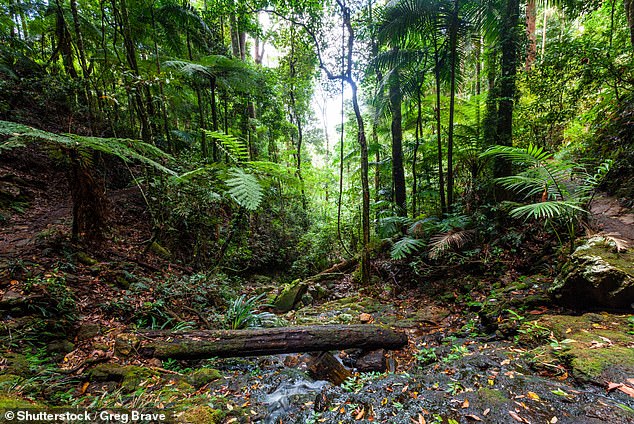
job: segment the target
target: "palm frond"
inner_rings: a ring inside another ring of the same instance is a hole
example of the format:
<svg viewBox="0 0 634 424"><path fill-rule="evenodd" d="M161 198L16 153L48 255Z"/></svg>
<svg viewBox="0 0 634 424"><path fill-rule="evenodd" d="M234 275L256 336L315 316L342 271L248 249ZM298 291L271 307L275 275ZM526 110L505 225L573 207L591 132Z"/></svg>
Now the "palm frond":
<svg viewBox="0 0 634 424"><path fill-rule="evenodd" d="M516 163L521 163L534 165L552 158L552 154L546 151L542 147L531 145L526 149L510 146L497 145L491 147L481 154L481 157L490 157L495 156L504 158Z"/></svg>
<svg viewBox="0 0 634 424"><path fill-rule="evenodd" d="M525 205L512 209L510 213L511 216L518 218L551 219L567 214L586 213L586 211L573 202L565 201L546 201L544 202L536 203Z"/></svg>
<svg viewBox="0 0 634 424"><path fill-rule="evenodd" d="M474 233L473 230L454 229L434 236L430 239L430 246L429 257L432 259L436 259L444 252L450 248L460 248L469 241L470 241Z"/></svg>

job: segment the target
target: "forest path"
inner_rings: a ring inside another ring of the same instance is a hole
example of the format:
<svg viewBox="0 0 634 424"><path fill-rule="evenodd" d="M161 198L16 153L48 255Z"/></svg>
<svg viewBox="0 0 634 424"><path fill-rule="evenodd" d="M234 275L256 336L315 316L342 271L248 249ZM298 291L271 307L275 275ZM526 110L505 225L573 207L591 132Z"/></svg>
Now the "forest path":
<svg viewBox="0 0 634 424"><path fill-rule="evenodd" d="M622 206L617 199L604 193L599 193L592 202L590 208L591 217L590 224L592 229L601 232L615 235L619 238L627 242L629 246L634 246L634 211Z"/></svg>
<svg viewBox="0 0 634 424"><path fill-rule="evenodd" d="M27 260L37 252L36 245L41 240L68 229L72 218L68 185L63 173L50 170L43 177L14 163L8 166L0 166L0 175L12 177L16 182L2 181L2 187L19 193L28 199L21 212L10 214L0 227L0 260Z"/></svg>

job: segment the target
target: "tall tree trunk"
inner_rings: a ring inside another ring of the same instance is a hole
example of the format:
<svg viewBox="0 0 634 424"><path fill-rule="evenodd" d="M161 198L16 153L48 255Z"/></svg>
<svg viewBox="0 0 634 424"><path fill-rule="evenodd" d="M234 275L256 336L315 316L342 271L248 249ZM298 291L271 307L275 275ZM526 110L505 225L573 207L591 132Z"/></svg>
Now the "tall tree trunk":
<svg viewBox="0 0 634 424"><path fill-rule="evenodd" d="M357 136L361 154L361 172L362 194L362 253L361 257L362 279L362 284L365 285L369 284L370 278L369 250L370 234L370 221L369 217L370 201L369 182L368 178L369 166L368 151L363 119L358 101L356 84L349 78L349 83L352 89L352 95L353 107L358 128L358 132Z"/></svg>
<svg viewBox="0 0 634 424"><path fill-rule="evenodd" d="M437 148L438 173L439 183L439 191L441 211L443 214L447 213L447 206L445 196L445 188L443 170L442 140L441 127L441 97L440 62L438 41L434 36L434 71L436 91L436 104L435 108L436 122Z"/></svg>
<svg viewBox="0 0 634 424"><path fill-rule="evenodd" d="M74 66L74 57L72 47L71 36L65 18L64 12L60 0L56 0L56 23L57 49L53 55L53 59L57 57L58 52L61 53L63 65L66 72L71 78L75 79L79 78L77 72Z"/></svg>
<svg viewBox="0 0 634 424"><path fill-rule="evenodd" d="M547 37L548 10L548 7L544 7L543 15L542 30L542 34L541 55L541 60L542 62L545 54L546 43Z"/></svg>
<svg viewBox="0 0 634 424"><path fill-rule="evenodd" d="M536 42L536 17L537 11L536 4L536 0L527 0L526 11L526 28L528 41L525 67L526 71L530 70L536 58L537 47Z"/></svg>
<svg viewBox="0 0 634 424"><path fill-rule="evenodd" d="M412 218L416 218L417 208L418 184L417 161L418 152L420 143L420 139L422 126L422 105L421 92L420 87L417 91L417 98L416 96L417 104L417 112L415 132L415 145L413 154L412 165L412 174L413 178L412 189Z"/></svg>
<svg viewBox="0 0 634 424"><path fill-rule="evenodd" d="M400 77L398 71L394 70L390 76L389 96L389 100L392 118L391 124L392 146L392 177L394 189L394 200L398 209L398 214L405 217L407 213L406 192L405 179L403 163L403 152L402 143L403 139L402 122L402 113L401 109L402 103L402 97L400 83Z"/></svg>
<svg viewBox="0 0 634 424"><path fill-rule="evenodd" d="M630 41L634 49L634 0L624 0L624 7L630 34Z"/></svg>
<svg viewBox="0 0 634 424"><path fill-rule="evenodd" d="M135 106L141 125L141 134L144 141L149 142L153 139L149 120L145 107L145 103L143 99L143 90L138 83L140 80L140 75L138 66L136 46L132 33L132 29L129 19L129 13L126 0L119 0L120 7L119 9L121 26L127 62L136 80L134 82L136 86L134 92Z"/></svg>
<svg viewBox="0 0 634 424"><path fill-rule="evenodd" d="M212 123L212 127L214 131L218 131L219 129L218 114L216 96L217 86L216 77L212 76L210 79L210 87L211 105ZM212 155L213 161L218 161L218 155L217 148L215 142L212 145Z"/></svg>
<svg viewBox="0 0 634 424"><path fill-rule="evenodd" d="M457 40L458 36L459 0L455 0L451 23L450 32L450 95L449 118L448 128L447 177L447 211L451 212L453 204L454 179L453 172L454 117L456 88L456 72L458 64Z"/></svg>
<svg viewBox="0 0 634 424"><path fill-rule="evenodd" d="M476 75L476 85L475 89L476 99L476 133L477 141L480 142L481 124L481 104L480 100L481 90L481 72L482 66L481 62L482 48L482 39L480 35L478 35L475 44Z"/></svg>
<svg viewBox="0 0 634 424"><path fill-rule="evenodd" d="M166 142L168 151L172 152L173 149L169 127L169 122L167 114L167 109L165 104L167 100L164 93L163 81L161 77L161 68L159 54L157 35L155 15L155 6L153 2L151 5L151 14L153 37L154 48L155 62L159 83L160 106Z"/></svg>
<svg viewBox="0 0 634 424"><path fill-rule="evenodd" d="M514 103L516 95L516 72L519 58L518 53L519 38L517 29L519 18L519 0L507 0L506 8L501 30L501 58L500 95L498 108L497 135L498 144L508 146L512 146L513 115ZM498 159L494 165L494 177L501 177L510 175L512 170L510 161L503 159Z"/></svg>

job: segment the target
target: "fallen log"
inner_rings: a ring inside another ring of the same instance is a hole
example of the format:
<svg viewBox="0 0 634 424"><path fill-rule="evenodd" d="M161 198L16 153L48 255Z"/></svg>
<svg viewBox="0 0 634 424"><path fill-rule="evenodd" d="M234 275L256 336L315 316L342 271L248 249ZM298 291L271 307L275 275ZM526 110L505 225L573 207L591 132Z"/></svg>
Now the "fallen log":
<svg viewBox="0 0 634 424"><path fill-rule="evenodd" d="M118 356L138 355L149 358L200 359L215 357L240 357L305 352L325 351L355 348L366 350L373 350L381 348L388 350L398 349L407 345L407 335L393 330L373 325L325 325L237 330L204 330L183 332L151 331L136 333L123 333L117 336L114 350Z"/></svg>
<svg viewBox="0 0 634 424"><path fill-rule="evenodd" d="M307 366L310 375L316 380L326 380L337 386L342 384L347 379L353 375L352 372L342 365L333 355L328 352L320 352L322 353L311 355L312 359Z"/></svg>

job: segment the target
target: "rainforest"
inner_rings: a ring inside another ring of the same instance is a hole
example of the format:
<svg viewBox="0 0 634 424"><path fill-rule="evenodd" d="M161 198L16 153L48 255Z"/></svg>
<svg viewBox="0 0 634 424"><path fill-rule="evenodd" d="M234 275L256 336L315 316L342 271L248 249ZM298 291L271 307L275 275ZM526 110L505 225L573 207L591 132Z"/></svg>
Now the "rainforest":
<svg viewBox="0 0 634 424"><path fill-rule="evenodd" d="M0 422L190 423L195 424L262 423L634 423L634 0L0 0Z"/></svg>

